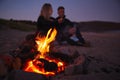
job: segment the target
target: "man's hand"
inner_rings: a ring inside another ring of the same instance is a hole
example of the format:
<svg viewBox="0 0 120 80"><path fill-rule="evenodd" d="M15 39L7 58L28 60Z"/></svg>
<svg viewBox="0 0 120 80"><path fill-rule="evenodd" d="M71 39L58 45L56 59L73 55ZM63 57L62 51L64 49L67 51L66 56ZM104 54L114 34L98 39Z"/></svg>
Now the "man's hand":
<svg viewBox="0 0 120 80"><path fill-rule="evenodd" d="M58 19L58 23L62 23L63 22L63 18L59 18L61 19Z"/></svg>

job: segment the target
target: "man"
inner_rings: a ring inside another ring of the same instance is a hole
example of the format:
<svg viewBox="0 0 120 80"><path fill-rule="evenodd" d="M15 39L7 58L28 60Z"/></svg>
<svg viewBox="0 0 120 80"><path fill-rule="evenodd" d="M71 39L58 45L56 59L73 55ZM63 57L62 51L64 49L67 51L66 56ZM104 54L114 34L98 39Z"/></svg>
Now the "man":
<svg viewBox="0 0 120 80"><path fill-rule="evenodd" d="M75 26L74 25L71 21L66 18L65 13L65 8L63 6L59 6L61 7L58 7L58 17L56 19L58 24L57 27L58 32L58 36L61 42L62 41L67 41L69 44L74 45L83 46L84 43L85 45L85 42L81 34L80 33L79 28Z"/></svg>

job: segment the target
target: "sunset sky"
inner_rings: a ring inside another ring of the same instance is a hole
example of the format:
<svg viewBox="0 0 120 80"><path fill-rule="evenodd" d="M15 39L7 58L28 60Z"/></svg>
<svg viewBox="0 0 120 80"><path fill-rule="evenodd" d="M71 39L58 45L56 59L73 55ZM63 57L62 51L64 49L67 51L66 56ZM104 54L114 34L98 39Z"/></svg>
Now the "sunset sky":
<svg viewBox="0 0 120 80"><path fill-rule="evenodd" d="M0 0L0 18L9 19L13 18L11 19L24 20L28 20L37 21L37 19L40 13L41 8L44 3L51 3L54 11L53 13L53 17L57 17L57 10L58 6L64 6L66 11L65 10L66 14L67 18L68 18L72 21L79 21L77 22L84 21L90 21L92 20L107 21L120 22L120 0Z"/></svg>

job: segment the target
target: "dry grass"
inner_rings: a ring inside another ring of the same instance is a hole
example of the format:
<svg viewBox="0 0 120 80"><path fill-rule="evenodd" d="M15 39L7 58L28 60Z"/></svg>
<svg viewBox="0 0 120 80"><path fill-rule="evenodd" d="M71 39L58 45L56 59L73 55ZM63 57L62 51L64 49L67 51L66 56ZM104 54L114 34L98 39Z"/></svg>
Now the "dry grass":
<svg viewBox="0 0 120 80"><path fill-rule="evenodd" d="M25 23L12 21L1 19L0 20L0 25L5 27L2 28L6 27L10 28L11 29L15 29L23 31L32 31L36 30L36 25L27 24ZM1 28L3 27L0 27Z"/></svg>

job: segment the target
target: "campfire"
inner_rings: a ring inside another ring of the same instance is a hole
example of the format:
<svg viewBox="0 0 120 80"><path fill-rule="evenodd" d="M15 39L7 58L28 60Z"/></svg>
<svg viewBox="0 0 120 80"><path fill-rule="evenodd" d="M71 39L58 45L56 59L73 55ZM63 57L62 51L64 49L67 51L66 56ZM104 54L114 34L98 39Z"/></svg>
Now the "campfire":
<svg viewBox="0 0 120 80"><path fill-rule="evenodd" d="M42 33L40 33L36 36L35 34L28 34L19 46L14 50L9 52L8 56L6 55L0 56L1 59L0 66L1 64L3 69L0 70L3 70L2 74L7 75L9 72L11 78L16 78L10 80L22 80L20 79L29 80L38 80L36 79L47 80L42 78L48 78L48 79L52 77L53 78L54 78L58 75L59 77L59 74L70 75L81 74L85 74L88 72L87 67L89 63L89 59L83 54L79 54L79 52L74 48L70 46L61 44L56 44L57 40L56 42L55 39L57 34L57 30L55 29L50 29L44 37ZM33 75L37 77L37 79L32 77L33 76ZM4 71L4 66L6 66L5 70ZM30 76L31 74L32 76ZM4 72L5 71L7 72ZM39 77L41 78L38 78Z"/></svg>
<svg viewBox="0 0 120 80"><path fill-rule="evenodd" d="M29 60L25 63L24 68L23 70L29 72L33 72L42 74L48 76L52 76L63 71L64 71L65 67L65 62L58 58L52 57L50 55L50 47L52 42L54 41L57 34L57 30L55 29L50 29L47 34L46 36L41 36L39 33L35 39L36 44L38 53L33 60Z"/></svg>

